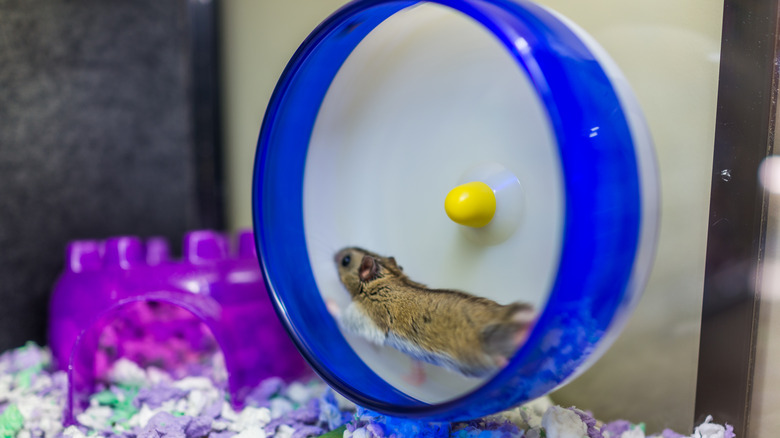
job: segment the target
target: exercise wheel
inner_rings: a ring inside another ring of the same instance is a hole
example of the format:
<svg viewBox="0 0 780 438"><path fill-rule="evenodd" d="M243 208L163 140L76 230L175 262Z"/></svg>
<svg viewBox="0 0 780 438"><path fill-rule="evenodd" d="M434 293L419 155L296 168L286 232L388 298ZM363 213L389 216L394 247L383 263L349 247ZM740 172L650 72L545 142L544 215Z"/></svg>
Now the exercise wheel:
<svg viewBox="0 0 780 438"><path fill-rule="evenodd" d="M253 185L253 211L257 245L268 289L281 320L307 361L334 389L360 405L390 415L452 421L483 416L545 394L578 374L603 352L620 329L641 292L652 264L657 233L658 187L652 143L643 116L625 79L600 47L577 26L555 12L525 0L461 0L419 1L361 0L346 5L321 24L304 42L285 69L269 104L259 138ZM532 304L539 313L528 337L506 366L487 377L471 378L428 364L426 381L413 384L403 378L411 359L394 349L375 346L340 329L324 302L345 306L350 300L337 275L334 253L345 246L359 246L396 259L411 279L433 287L464 290L505 304L520 301Z"/></svg>

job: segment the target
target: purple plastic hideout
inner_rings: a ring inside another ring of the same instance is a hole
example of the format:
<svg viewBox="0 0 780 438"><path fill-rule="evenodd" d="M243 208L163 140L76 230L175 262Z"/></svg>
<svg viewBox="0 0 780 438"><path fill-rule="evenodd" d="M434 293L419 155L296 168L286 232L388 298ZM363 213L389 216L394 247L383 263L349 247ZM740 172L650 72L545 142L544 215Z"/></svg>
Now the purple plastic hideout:
<svg viewBox="0 0 780 438"><path fill-rule="evenodd" d="M224 357L228 387L234 407L240 408L248 392L266 377L277 376L289 381L304 376L309 370L277 318L264 285L255 250L252 231L239 232L237 251L231 255L227 236L213 231L193 231L184 236L182 260L172 260L169 256L169 248L164 239L152 238L144 242L136 237L117 237L102 241L73 241L67 247L65 269L55 285L50 303L49 340L55 366L68 372L68 393L64 422L74 425L76 415L84 409L97 380L115 359L126 358L143 365L154 365L173 372L186 373L204 354L213 354L219 347Z"/></svg>

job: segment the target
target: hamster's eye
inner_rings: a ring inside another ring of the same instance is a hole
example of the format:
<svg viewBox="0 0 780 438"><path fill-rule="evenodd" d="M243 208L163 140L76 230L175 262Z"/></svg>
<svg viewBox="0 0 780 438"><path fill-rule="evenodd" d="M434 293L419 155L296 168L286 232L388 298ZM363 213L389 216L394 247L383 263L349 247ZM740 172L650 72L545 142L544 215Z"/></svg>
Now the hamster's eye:
<svg viewBox="0 0 780 438"><path fill-rule="evenodd" d="M342 267L346 267L350 264L351 260L351 259L350 255L346 255L342 258L341 263Z"/></svg>

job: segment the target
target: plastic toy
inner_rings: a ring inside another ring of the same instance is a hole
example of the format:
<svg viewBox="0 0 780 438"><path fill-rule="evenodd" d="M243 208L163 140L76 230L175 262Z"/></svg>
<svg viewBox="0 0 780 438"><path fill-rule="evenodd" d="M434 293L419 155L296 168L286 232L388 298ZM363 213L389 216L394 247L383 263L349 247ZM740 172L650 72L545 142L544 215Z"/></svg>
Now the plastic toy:
<svg viewBox="0 0 780 438"><path fill-rule="evenodd" d="M445 210L450 219L459 224L475 228L480 228L486 226L493 220L496 210L496 196L489 185L480 181L474 181L459 186L450 191L445 199Z"/></svg>
<svg viewBox="0 0 780 438"><path fill-rule="evenodd" d="M230 253L226 236L212 231L195 231L185 235L182 260L170 260L168 245L161 239L151 239L145 243L135 237L117 237L104 241L74 241L68 245L66 268L56 284L51 300L49 338L55 367L68 370L69 384L65 421L71 424L86 402L95 382L115 359L125 357L145 365L153 364L172 372L196 364L198 354L211 354L219 345L224 358L232 404L240 407L247 393L266 377L277 376L290 380L303 376L308 369L283 330L269 301L258 265L251 231L239 233L237 253Z"/></svg>
<svg viewBox="0 0 780 438"><path fill-rule="evenodd" d="M658 185L651 139L640 110L627 83L605 52L581 29L555 12L525 0L447 0L431 1L361 0L346 5L316 28L289 62L269 103L258 142L254 179L253 210L258 251L273 301L296 345L312 366L334 389L361 406L389 415L441 420L477 418L543 395L575 376L601 355L620 330L643 289L654 255L658 209ZM340 330L330 313L350 304L337 276L333 258L338 249L355 245L396 258L410 278L432 287L460 289L503 303L530 302L540 313L526 341L503 369L485 378L466 378L427 364L427 381L417 385L403 379L410 358L389 348L377 348Z"/></svg>

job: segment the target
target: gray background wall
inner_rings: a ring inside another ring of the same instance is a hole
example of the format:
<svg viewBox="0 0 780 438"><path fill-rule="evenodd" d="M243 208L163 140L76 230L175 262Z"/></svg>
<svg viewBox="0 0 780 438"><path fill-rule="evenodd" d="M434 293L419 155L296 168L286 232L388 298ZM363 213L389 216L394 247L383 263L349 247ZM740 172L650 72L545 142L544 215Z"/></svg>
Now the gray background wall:
<svg viewBox="0 0 780 438"><path fill-rule="evenodd" d="M124 1L86 0L0 0L0 351L23 344L27 339L45 343L45 321L49 291L62 267L65 244L70 240L126 234L166 236L176 247L184 231L209 224L200 219L210 206L199 205L191 98L191 66L188 10L187 1L128 0Z"/></svg>

